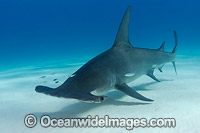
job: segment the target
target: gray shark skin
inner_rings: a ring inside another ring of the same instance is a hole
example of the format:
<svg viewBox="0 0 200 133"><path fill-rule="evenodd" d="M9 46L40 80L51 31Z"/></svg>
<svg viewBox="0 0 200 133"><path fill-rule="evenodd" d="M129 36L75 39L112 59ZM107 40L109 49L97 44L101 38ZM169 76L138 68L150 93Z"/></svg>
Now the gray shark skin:
<svg viewBox="0 0 200 133"><path fill-rule="evenodd" d="M112 89L118 90L134 98L144 101L154 101L141 95L126 84L133 81L143 75L147 75L156 81L160 82L153 74L155 68L159 69L162 73L162 68L167 62L172 62L172 63L176 72L175 61L176 52L177 44L177 38L176 31L174 31L175 41L175 46L172 52L165 52L164 49L165 41L159 49L151 49L137 48L132 46L129 41L128 30L129 24L129 20L131 9L129 6L125 13L119 28L115 41L113 45L110 49L95 57L88 62L84 65L78 70L61 85L55 89L43 86L37 86L35 90L37 92L57 97L77 99L82 101L100 103L108 98L105 96L93 95L96 93L101 93L106 92Z"/></svg>

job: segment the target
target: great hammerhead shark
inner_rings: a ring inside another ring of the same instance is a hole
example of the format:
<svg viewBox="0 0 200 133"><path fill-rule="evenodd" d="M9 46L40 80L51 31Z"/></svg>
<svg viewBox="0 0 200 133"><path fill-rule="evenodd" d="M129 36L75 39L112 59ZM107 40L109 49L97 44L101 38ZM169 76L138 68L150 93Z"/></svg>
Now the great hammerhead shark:
<svg viewBox="0 0 200 133"><path fill-rule="evenodd" d="M77 99L82 101L100 103L108 98L107 96L95 95L97 93L101 92L106 92L112 89L118 90L134 98L145 101L154 101L141 95L126 84L133 81L143 75L146 75L159 82L159 81L153 74L156 67L162 72L162 67L167 63L171 61L173 65L176 73L175 60L176 52L178 40L177 42L177 38L176 31L174 31L175 41L175 46L172 52L165 52L164 49L165 42L161 45L159 49L149 49L139 48L133 47L129 41L128 31L129 25L129 20L131 9L129 6L124 15L117 34L116 38L112 47L108 50L100 54L89 61L74 73L61 85L55 89L43 86L37 86L35 90L40 93L63 98L68 98Z"/></svg>

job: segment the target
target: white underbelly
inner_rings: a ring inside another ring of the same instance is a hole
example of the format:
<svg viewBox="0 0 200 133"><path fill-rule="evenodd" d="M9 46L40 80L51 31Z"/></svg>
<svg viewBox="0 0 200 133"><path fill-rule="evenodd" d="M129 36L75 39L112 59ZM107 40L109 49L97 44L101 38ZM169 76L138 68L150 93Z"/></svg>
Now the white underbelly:
<svg viewBox="0 0 200 133"><path fill-rule="evenodd" d="M131 77L126 77L125 82L128 83L133 81L140 77L142 75L135 75Z"/></svg>
<svg viewBox="0 0 200 133"><path fill-rule="evenodd" d="M100 95L105 93L111 90L115 87L116 81L116 77L117 76L114 75L110 76L108 79L107 77L107 82L104 83L106 84L102 84L102 86L95 89L96 90L91 91L91 94L96 95Z"/></svg>
<svg viewBox="0 0 200 133"><path fill-rule="evenodd" d="M114 87L113 85L112 87L102 88L98 88L91 92L91 94L96 95L100 95L104 94L109 91L115 88Z"/></svg>

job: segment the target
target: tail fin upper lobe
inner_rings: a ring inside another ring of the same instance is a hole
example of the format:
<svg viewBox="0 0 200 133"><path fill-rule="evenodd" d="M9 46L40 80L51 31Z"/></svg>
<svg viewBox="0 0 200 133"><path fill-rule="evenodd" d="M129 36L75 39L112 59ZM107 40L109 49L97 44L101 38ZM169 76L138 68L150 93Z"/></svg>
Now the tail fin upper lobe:
<svg viewBox="0 0 200 133"><path fill-rule="evenodd" d="M175 46L172 52L172 53L176 53L177 46L178 44L178 40L176 30L174 30L174 34L175 42Z"/></svg>

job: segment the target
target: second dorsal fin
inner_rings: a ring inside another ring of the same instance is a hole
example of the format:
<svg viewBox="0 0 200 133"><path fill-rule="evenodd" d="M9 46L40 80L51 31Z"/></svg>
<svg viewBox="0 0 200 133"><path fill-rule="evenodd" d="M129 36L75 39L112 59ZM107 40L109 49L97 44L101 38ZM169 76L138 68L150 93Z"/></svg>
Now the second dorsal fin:
<svg viewBox="0 0 200 133"><path fill-rule="evenodd" d="M113 47L116 46L123 44L124 45L128 45L132 46L131 45L129 41L129 21L131 9L131 6L129 6L124 15L119 28L115 41L113 45Z"/></svg>
<svg viewBox="0 0 200 133"><path fill-rule="evenodd" d="M158 50L163 51L164 51L165 43L165 41L164 41Z"/></svg>

